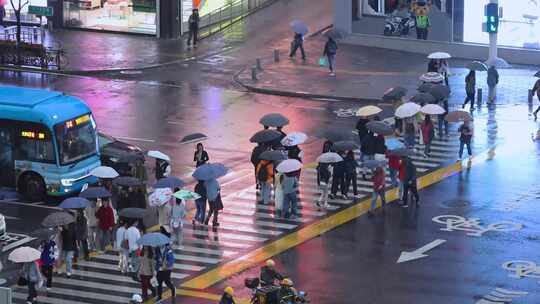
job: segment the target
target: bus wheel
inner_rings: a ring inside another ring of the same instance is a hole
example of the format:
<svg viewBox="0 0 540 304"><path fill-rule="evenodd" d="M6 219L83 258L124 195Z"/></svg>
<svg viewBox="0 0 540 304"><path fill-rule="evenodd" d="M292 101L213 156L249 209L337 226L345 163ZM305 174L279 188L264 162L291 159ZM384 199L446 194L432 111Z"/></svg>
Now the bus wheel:
<svg viewBox="0 0 540 304"><path fill-rule="evenodd" d="M21 191L25 199L31 202L36 202L44 199L46 190L45 185L42 178L35 174L27 174L24 178L21 184Z"/></svg>

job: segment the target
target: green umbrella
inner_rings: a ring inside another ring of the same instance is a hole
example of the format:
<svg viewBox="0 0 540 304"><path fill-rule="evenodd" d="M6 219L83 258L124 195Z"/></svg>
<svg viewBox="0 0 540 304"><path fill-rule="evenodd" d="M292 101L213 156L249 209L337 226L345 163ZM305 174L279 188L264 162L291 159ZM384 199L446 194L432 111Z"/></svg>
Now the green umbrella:
<svg viewBox="0 0 540 304"><path fill-rule="evenodd" d="M195 192L183 189L183 190L178 191L173 194L174 197L183 200L196 200L200 198L201 198L201 196Z"/></svg>

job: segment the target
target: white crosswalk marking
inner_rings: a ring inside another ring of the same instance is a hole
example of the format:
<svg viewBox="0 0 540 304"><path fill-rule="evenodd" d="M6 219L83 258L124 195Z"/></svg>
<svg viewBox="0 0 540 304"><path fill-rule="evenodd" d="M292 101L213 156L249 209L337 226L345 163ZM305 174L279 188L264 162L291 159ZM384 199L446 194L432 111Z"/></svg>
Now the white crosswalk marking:
<svg viewBox="0 0 540 304"><path fill-rule="evenodd" d="M236 258L259 246L266 241L278 238L303 225L314 221L336 210L350 206L357 201L371 196L372 188L371 174L366 171L367 181L359 173L357 179L357 197L353 200L354 185L349 185L348 199L337 197L328 199L329 206L328 210L320 210L315 204L320 195L316 169L306 167L302 171L298 192L299 201L298 206L300 217L284 219L276 216L272 198L270 205L257 204L258 195L255 185L246 184L242 190L224 195L223 202L225 208L219 215L220 226L216 228L200 225L192 225L191 219L185 221L183 229L184 239L181 247L174 250L175 262L171 276L177 285L181 282L210 269L219 263ZM111 251L95 257L88 261L79 260L74 267L71 278L56 274L51 292L39 291L38 302L49 304L104 304L127 303L132 293L140 293L140 283L135 282L128 274L122 274L118 269L118 253ZM459 145L455 135L446 141L434 140L429 158L419 154L412 157L420 176L456 159ZM25 289L16 287L13 294L14 303L24 303L27 295ZM391 187L391 178L387 175L386 180L387 187ZM423 151L423 146L417 145L418 151ZM358 160L360 151L355 151Z"/></svg>

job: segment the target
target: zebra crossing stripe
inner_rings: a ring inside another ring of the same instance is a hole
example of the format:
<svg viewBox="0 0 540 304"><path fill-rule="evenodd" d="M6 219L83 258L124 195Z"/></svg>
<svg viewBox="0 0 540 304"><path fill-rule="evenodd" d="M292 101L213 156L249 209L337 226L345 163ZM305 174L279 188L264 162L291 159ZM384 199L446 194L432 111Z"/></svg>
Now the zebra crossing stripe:
<svg viewBox="0 0 540 304"><path fill-rule="evenodd" d="M182 245L179 250L179 251L186 252L209 254L227 257L233 256L237 254L239 252L227 250L221 250L217 249L217 250L199 247L190 246L184 245Z"/></svg>
<svg viewBox="0 0 540 304"><path fill-rule="evenodd" d="M256 216L258 218L271 219L275 219L275 216L272 214L256 212L252 211L244 210L233 209L229 208L229 204L224 202L225 206L226 206L222 213L224 214L241 215L247 216L252 215ZM303 218L297 218L281 219L281 220L289 222L308 222L314 219L312 218L307 218L301 217ZM305 212L304 210L303 216L306 216ZM321 214L323 214L324 215L325 214L321 212Z"/></svg>
<svg viewBox="0 0 540 304"><path fill-rule="evenodd" d="M84 302L72 300L66 300L59 298L52 298L40 296L38 297L39 303L50 304L94 304L89 302ZM28 296L25 290L23 293L16 290L11 293L14 300L15 299L22 300L26 301L26 300Z"/></svg>
<svg viewBox="0 0 540 304"><path fill-rule="evenodd" d="M266 221L259 221L254 219L239 217L229 216L225 216L227 217L223 217L223 221L228 222L236 223L249 224L260 226L264 226L276 228L287 229L295 229L298 225Z"/></svg>
<svg viewBox="0 0 540 304"><path fill-rule="evenodd" d="M175 263L173 268L176 270L176 269L180 270L195 271L201 271L205 269L207 267L202 266L190 265L178 263ZM118 263L118 255L103 254L103 255L98 256L97 259L101 259L111 261ZM118 270L117 265L117 264L112 265L117 268L114 269ZM87 263L86 261L83 263Z"/></svg>
<svg viewBox="0 0 540 304"><path fill-rule="evenodd" d="M127 303L131 300L131 296L126 296L112 295L95 292L84 291L79 289L71 289L56 287L48 293L67 296L71 296L79 298L89 298L89 299L105 301L117 303ZM112 286L108 286L107 290L110 290ZM46 297L39 297L40 301ZM18 286L17 289L21 289Z"/></svg>
<svg viewBox="0 0 540 304"><path fill-rule="evenodd" d="M263 242L267 240L267 238L253 236L247 235L241 235L229 233L224 233L226 232L219 231L219 234L215 234L218 235L220 239L221 238L234 240L245 241L259 242ZM184 233L188 233L190 234L203 236L207 237L211 235L210 232L203 230L195 230L188 228L183 228Z"/></svg>
<svg viewBox="0 0 540 304"><path fill-rule="evenodd" d="M91 288L98 289L111 290L111 284L101 283L85 280L80 280L73 278L54 277L54 283L59 283L63 285L67 285L79 287L86 287ZM131 294L140 292L140 288L137 287L133 287L118 285L114 285L114 291L122 292ZM56 290L53 285L52 291ZM135 286L139 283L133 282ZM40 299L41 301L41 296Z"/></svg>

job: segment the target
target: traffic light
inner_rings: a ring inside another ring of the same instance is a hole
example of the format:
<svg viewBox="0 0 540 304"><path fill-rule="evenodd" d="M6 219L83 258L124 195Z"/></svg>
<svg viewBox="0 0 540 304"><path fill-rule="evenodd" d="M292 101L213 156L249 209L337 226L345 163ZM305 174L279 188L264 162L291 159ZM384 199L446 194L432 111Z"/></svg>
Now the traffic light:
<svg viewBox="0 0 540 304"><path fill-rule="evenodd" d="M486 12L485 14L487 18L486 26L488 34L489 33L496 33L498 32L499 20L498 8L498 4L494 3L490 3L486 5Z"/></svg>

